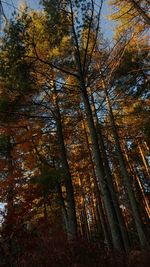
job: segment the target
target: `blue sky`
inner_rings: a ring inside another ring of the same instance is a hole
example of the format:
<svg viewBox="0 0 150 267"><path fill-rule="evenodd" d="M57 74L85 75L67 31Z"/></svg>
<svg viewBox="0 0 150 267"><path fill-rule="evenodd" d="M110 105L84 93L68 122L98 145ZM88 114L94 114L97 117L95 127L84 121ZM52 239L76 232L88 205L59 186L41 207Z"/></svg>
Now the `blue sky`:
<svg viewBox="0 0 150 267"><path fill-rule="evenodd" d="M108 5L108 0L104 0L104 2L102 10L101 25L103 33L106 38L111 39L113 34L113 23L108 20L107 17L110 13L110 7ZM2 0L3 5L5 12L9 17L12 12L13 12L16 7L18 7L19 3L27 2L30 7L34 9L39 9L39 0Z"/></svg>

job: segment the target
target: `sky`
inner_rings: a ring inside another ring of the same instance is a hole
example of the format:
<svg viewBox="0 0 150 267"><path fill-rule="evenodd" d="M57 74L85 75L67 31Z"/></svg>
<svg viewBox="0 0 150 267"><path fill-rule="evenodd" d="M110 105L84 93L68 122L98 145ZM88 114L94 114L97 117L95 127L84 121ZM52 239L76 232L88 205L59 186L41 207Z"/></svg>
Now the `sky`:
<svg viewBox="0 0 150 267"><path fill-rule="evenodd" d="M104 0L103 9L102 7L101 21L101 25L102 31L104 35L105 38L112 39L113 33L113 23L109 21L107 17L110 13L111 12L110 7L108 4L108 0ZM2 0L3 7L5 12L8 15L6 16L10 16L11 14L19 4L21 2L27 2L29 6L33 9L38 9L40 8L39 4L39 0Z"/></svg>

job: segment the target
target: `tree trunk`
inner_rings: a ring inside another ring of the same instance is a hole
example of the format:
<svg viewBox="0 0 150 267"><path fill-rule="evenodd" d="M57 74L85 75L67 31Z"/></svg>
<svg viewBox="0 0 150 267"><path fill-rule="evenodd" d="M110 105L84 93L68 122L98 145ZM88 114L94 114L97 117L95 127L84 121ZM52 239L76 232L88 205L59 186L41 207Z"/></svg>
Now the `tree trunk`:
<svg viewBox="0 0 150 267"><path fill-rule="evenodd" d="M114 248L119 249L123 248L122 240L120 234L118 230L118 224L115 217L113 212L112 211L113 207L111 199L110 193L107 186L106 175L104 171L103 164L100 152L99 147L98 139L96 129L94 123L92 112L87 91L87 88L85 82L84 71L83 73L84 66L82 66L80 51L77 34L76 33L73 10L72 1L70 0L70 5L71 13L70 11L71 16L72 30L73 36L75 43L75 57L78 74L78 78L80 85L80 92L84 103L89 130L92 143L92 150L93 158L95 165L96 175L99 182L101 192L105 207L111 231Z"/></svg>
<svg viewBox="0 0 150 267"><path fill-rule="evenodd" d="M129 244L129 240L127 231L122 213L120 209L117 197L112 179L112 177L109 165L107 156L103 139L101 130L99 127L98 132L99 143L100 147L104 163L104 167L106 175L107 182L109 191L110 191L111 197L113 203L114 209L114 211L116 214L118 222L118 228L120 228L120 230L124 244L125 249L126 251L128 250L130 246ZM93 110L96 122L97 127L99 124L96 112L93 95L92 96L92 91L91 93L91 97Z"/></svg>
<svg viewBox="0 0 150 267"><path fill-rule="evenodd" d="M95 193L97 200L98 203L97 208L98 214L100 218L100 221L101 223L104 236L104 240L106 245L110 248L112 244L111 245L111 241L109 235L108 227L106 222L105 215L103 209L101 200L100 191L98 187L95 171L95 169L91 153L91 151L90 147L87 133L86 128L86 126L83 118L83 126L86 142L87 147L90 159L91 164L92 166L92 170L94 179L93 183L94 182Z"/></svg>
<svg viewBox="0 0 150 267"><path fill-rule="evenodd" d="M135 222L140 241L141 247L146 247L147 245L147 243L144 231L143 230L142 223L137 205L135 197L129 178L128 172L126 167L125 160L122 153L120 144L119 139L118 133L116 127L112 109L109 97L104 81L102 81L102 85L104 90L107 104L109 113L110 121L114 138L116 148L116 152L117 154L120 167L121 173L124 179L124 183L125 183L129 198L129 199L133 213L133 215Z"/></svg>
<svg viewBox="0 0 150 267"><path fill-rule="evenodd" d="M57 117L56 121L57 129L58 140L59 144L61 160L63 169L65 173L65 182L67 197L67 208L68 226L68 237L70 234L70 238L75 238L77 235L77 226L76 213L75 206L74 193L73 188L71 175L67 158L67 155L64 141L63 132L62 126L61 117L58 100L57 92L54 84L55 98L55 100Z"/></svg>
<svg viewBox="0 0 150 267"><path fill-rule="evenodd" d="M138 146L142 160L146 171L146 173L149 179L150 176L150 173L148 165L146 161L146 160L142 147L138 141Z"/></svg>
<svg viewBox="0 0 150 267"><path fill-rule="evenodd" d="M57 187L58 195L62 211L63 223L63 227L65 232L68 232L69 231L68 222L68 216L66 208L64 201L63 195L62 192L61 184L58 184Z"/></svg>
<svg viewBox="0 0 150 267"><path fill-rule="evenodd" d="M80 83L81 93L84 103L86 112L88 127L89 127L90 135L92 143L92 148L94 163L95 163L96 175L99 181L100 187L101 192L105 207L111 231L114 248L119 249L123 248L122 240L120 234L118 230L118 223L114 215L113 211L113 207L109 190L107 185L106 174L105 174L101 156L100 153L98 140L96 131L93 119L92 111L90 105L86 87L84 83L82 76L80 72Z"/></svg>
<svg viewBox="0 0 150 267"><path fill-rule="evenodd" d="M133 174L133 175L135 179L136 180L141 192L143 199L144 209L145 207L146 213L147 215L150 220L150 212L149 201L145 194L144 189L139 177L138 176L138 175L134 167L134 165L129 162L129 158L127 153L125 150L125 155L130 169L132 174Z"/></svg>

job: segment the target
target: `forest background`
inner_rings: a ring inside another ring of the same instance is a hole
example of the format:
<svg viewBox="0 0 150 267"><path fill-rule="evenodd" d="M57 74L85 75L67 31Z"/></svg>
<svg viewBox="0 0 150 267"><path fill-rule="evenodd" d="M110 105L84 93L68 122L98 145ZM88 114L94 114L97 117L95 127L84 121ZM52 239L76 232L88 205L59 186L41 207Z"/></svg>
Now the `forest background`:
<svg viewBox="0 0 150 267"><path fill-rule="evenodd" d="M136 1L132 0L124 1L112 0L108 1L78 0L42 0L39 5L37 1L29 1L29 8L27 2L22 2L17 6L17 1L0 1L1 26L0 47L0 184L1 220L0 233L0 252L1 266L77 266L146 266L149 257L150 217L149 201L150 197L150 137L149 62L149 1L145 0ZM109 22L105 19L109 14Z"/></svg>

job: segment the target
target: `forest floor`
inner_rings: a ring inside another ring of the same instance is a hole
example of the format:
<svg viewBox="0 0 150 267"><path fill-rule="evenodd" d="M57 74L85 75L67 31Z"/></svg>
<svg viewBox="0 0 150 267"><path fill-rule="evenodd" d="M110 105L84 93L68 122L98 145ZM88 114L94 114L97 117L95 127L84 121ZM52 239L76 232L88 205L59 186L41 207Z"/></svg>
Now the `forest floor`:
<svg viewBox="0 0 150 267"><path fill-rule="evenodd" d="M115 250L111 250L97 243L88 242L84 240L80 240L76 242L68 243L63 235L56 238L46 238L45 236L40 239L36 237L25 239L25 237L20 239L19 243L15 243L9 242L9 245L3 244L1 242L0 257L0 267L53 267L150 267L150 251L146 250L140 251L139 249L135 249L131 250L127 253L120 251ZM11 252L10 249L10 244L11 246Z"/></svg>

